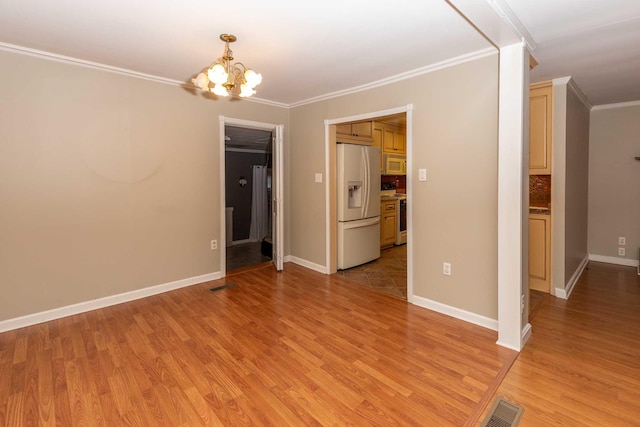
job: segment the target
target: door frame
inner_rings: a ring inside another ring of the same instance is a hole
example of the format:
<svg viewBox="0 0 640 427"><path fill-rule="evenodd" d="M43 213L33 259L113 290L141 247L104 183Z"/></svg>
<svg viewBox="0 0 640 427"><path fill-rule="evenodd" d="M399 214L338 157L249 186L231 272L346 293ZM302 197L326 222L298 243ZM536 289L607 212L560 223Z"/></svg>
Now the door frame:
<svg viewBox="0 0 640 427"><path fill-rule="evenodd" d="M325 262L326 268L326 274L336 273L337 269L337 205L336 138L335 128L337 124L356 121L369 120L385 116L406 113L406 145L407 167L406 177L408 202L407 207L407 300L412 303L413 293L413 243L412 232L413 228L412 211L412 144L412 129L413 103L390 109L371 112L358 115L325 120L325 167L326 185L325 189L326 199L325 203L326 209L325 214L326 222L325 226L326 246Z"/></svg>
<svg viewBox="0 0 640 427"><path fill-rule="evenodd" d="M284 149L283 145L284 125L233 118L219 115L219 137L220 157L219 161L220 181L220 241L219 246L220 272L222 277L226 277L226 172L225 129L227 125L271 131L273 140L272 167L273 167L272 184L273 220L272 234L274 253L273 261L277 271L283 269L284 229L284 203L283 196L284 178L283 163Z"/></svg>

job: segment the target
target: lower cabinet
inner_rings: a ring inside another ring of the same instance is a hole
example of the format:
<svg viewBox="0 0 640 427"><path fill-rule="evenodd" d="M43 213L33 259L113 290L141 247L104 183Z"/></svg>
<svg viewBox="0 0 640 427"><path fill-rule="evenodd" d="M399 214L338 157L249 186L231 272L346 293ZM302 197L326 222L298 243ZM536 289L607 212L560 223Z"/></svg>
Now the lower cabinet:
<svg viewBox="0 0 640 427"><path fill-rule="evenodd" d="M551 219L550 215L538 214L529 214L529 285L530 289L550 293L551 275Z"/></svg>
<svg viewBox="0 0 640 427"><path fill-rule="evenodd" d="M394 244L396 240L396 222L397 212L396 208L397 204L397 200L381 201L381 220L380 243L380 247L390 246Z"/></svg>

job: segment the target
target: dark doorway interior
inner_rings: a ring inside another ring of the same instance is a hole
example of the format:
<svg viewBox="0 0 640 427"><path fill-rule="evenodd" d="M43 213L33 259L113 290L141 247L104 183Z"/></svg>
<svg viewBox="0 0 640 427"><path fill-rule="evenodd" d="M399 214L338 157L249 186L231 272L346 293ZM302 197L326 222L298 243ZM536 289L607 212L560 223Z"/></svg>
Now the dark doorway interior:
<svg viewBox="0 0 640 427"><path fill-rule="evenodd" d="M226 244L226 267L227 271L265 262L270 260L272 255L271 242L271 199L272 141L272 132L263 130L229 126L225 126L225 185L227 235Z"/></svg>

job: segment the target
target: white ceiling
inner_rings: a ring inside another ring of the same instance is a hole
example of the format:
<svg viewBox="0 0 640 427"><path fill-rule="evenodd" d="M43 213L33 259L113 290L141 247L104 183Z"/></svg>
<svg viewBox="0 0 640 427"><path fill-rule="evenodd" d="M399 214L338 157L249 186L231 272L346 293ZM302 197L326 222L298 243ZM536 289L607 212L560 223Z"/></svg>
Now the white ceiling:
<svg viewBox="0 0 640 427"><path fill-rule="evenodd" d="M593 105L599 105L640 100L640 0L505 0L531 34L537 43L537 47L532 54L540 64L531 72L531 82L538 82L571 75Z"/></svg>
<svg viewBox="0 0 640 427"><path fill-rule="evenodd" d="M329 0L313 3L289 0L246 0L240 3L203 0L115 0L103 1L69 0L3 0L0 4L0 42L118 67L185 83L222 54L223 44L218 38L220 33L234 33L239 39L232 46L236 59L262 73L265 81L258 87L257 97L288 105L384 79L491 48L491 44L471 26L444 0L353 0L349 1ZM540 64L532 73L532 82L572 75L593 105L608 103L640 100L640 0L500 0L510 6L538 44L534 55Z"/></svg>

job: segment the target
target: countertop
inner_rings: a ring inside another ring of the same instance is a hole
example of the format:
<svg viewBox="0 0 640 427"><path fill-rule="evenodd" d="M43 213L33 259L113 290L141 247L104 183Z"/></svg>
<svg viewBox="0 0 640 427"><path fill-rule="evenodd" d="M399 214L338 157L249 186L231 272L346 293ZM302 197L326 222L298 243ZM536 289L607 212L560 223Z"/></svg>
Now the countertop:
<svg viewBox="0 0 640 427"><path fill-rule="evenodd" d="M532 214L536 214L549 215L552 213L551 212L550 208L531 206L529 208L529 213Z"/></svg>
<svg viewBox="0 0 640 427"><path fill-rule="evenodd" d="M402 193L396 193L393 195L388 195L382 194L380 197L381 201L400 200L405 199L407 198L406 194Z"/></svg>

